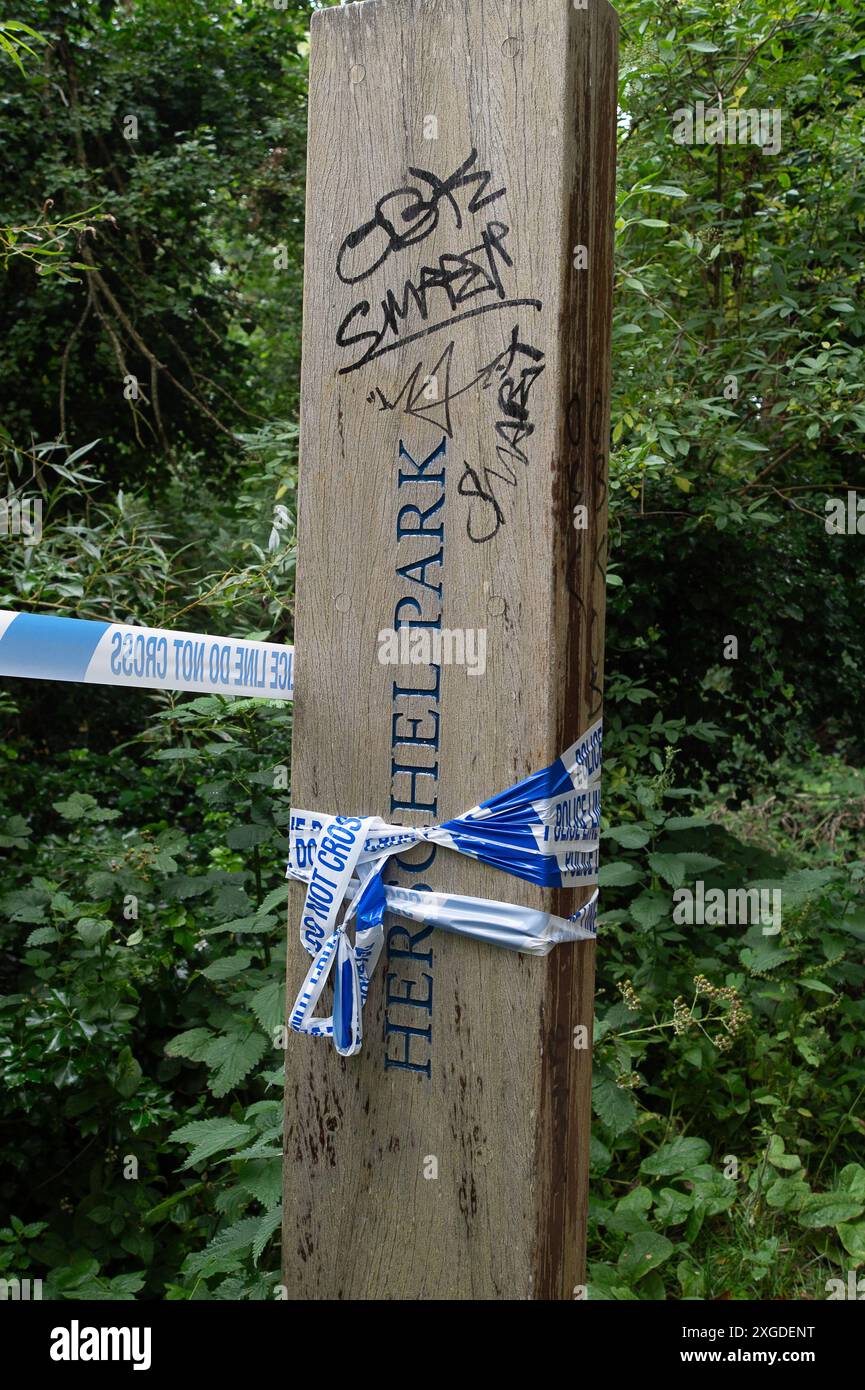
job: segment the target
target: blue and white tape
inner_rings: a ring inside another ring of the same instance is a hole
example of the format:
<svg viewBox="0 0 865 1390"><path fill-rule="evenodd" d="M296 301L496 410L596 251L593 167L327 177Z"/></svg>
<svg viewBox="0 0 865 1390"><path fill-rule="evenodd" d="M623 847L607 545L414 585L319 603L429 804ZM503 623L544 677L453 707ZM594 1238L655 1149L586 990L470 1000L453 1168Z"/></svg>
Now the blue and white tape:
<svg viewBox="0 0 865 1390"><path fill-rule="evenodd" d="M503 902L387 886L381 875L388 859L424 841L442 846L544 887L578 887L597 883L603 726L598 722L553 764L451 821L433 827L411 828L389 824L376 817L356 818L292 810L288 875L308 885L299 934L313 962L288 1018L293 1031L332 1038L339 1054L349 1057L361 1049L362 1009L382 947L384 911L508 949L545 956L556 944L595 937L597 893L569 920ZM335 967L333 1013L327 1018L313 1013L329 976ZM352 918L358 919L353 946L346 933ZM349 903L342 921L337 920L344 903Z"/></svg>
<svg viewBox="0 0 865 1390"><path fill-rule="evenodd" d="M0 610L0 675L95 684L267 698L282 701L293 699L293 648L277 644L128 625Z"/></svg>
<svg viewBox="0 0 865 1390"><path fill-rule="evenodd" d="M382 947L385 912L511 950L545 956L556 944L595 937L597 893L569 919L502 902L385 885L382 874L388 859L426 840L548 889L576 887L597 883L602 745L600 721L550 766L440 826L417 828L392 825L376 817L325 816L303 811L292 811L288 875L306 883L307 891L300 931L303 946L314 959L288 1019L294 1031L332 1038L340 1055L353 1056L362 1044L362 1010ZM0 610L0 676L292 700L294 648L272 643ZM334 969L332 1015L322 1018L313 1012ZM357 919L353 943L346 933L352 919Z"/></svg>

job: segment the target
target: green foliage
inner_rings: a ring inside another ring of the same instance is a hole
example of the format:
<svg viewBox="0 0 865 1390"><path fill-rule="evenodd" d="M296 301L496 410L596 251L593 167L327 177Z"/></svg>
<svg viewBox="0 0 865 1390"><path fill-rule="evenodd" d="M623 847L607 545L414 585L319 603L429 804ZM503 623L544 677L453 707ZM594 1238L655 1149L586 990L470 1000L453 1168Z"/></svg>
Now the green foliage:
<svg viewBox="0 0 865 1390"><path fill-rule="evenodd" d="M860 1210L838 1199L861 1156L861 1070L854 1057L862 1025L862 870L859 864L865 785L854 767L865 749L859 668L864 571L856 538L826 538L823 500L862 485L860 438L865 418L861 244L865 208L858 171L863 133L863 25L860 7L846 2L821 11L779 0L744 6L627 0L618 6L623 24L611 490L617 583L608 622L614 673L608 684L602 930L595 1054L590 1296L597 1298L825 1297L825 1280L860 1263ZM723 107L781 110L781 149L769 156L752 144L690 145L673 141L678 112L720 99ZM674 893L700 879L708 889L776 888L783 904L781 933L733 923L684 925L674 920ZM729 633L739 638L738 659L724 652Z"/></svg>
<svg viewBox="0 0 865 1390"><path fill-rule="evenodd" d="M721 769L738 791L746 787L764 759L807 745L827 723L861 761L865 739L858 661L865 580L857 538L826 538L823 501L863 484L861 441L865 413L861 244L865 227L865 196L859 174L864 122L865 25L858 0L814 8L794 0L702 5L676 0L625 0L622 4L621 109L611 482L620 577L608 635L618 670L656 691L665 714L718 722L737 735L735 750L721 749ZM780 151L767 155L753 143L677 144L677 113L700 102L707 108L780 112ZM727 633L739 638L739 660L722 657ZM690 740L685 753L699 768L703 751Z"/></svg>
<svg viewBox="0 0 865 1390"><path fill-rule="evenodd" d="M243 1280L244 1296L265 1296L272 1283L281 1155L280 1081L286 887L281 884L289 809L282 774L290 745L290 712L262 701L205 697L158 711L136 745L108 756L80 749L49 761L21 764L5 744L0 749L21 781L19 792L35 808L28 816L0 814L0 825L14 846L1 903L4 949L16 976L0 1010L5 1115L18 1126L6 1191L22 1191L23 1174L40 1173L30 1202L40 1208L39 1186L60 1183L60 1210L51 1222L27 1226L29 1262L49 1270L48 1296L97 1296L90 1289L110 1269L109 1296L116 1296L116 1275L138 1278L142 1296L225 1297L225 1277ZM67 1268L83 1270L88 1292L59 1278Z"/></svg>
<svg viewBox="0 0 865 1390"><path fill-rule="evenodd" d="M855 1160L861 1155L863 1093L858 1043L865 1018L862 998L865 872L857 860L856 822L865 812L865 778L844 773L810 821L800 820L792 837L781 797L762 810L725 811L718 805L689 814L698 792L672 785L677 751L662 728L641 730L658 773L621 768L634 737L631 728L613 728L607 810L613 814L600 881L605 886L594 1054L590 1298L825 1297L826 1281L861 1262L865 1172ZM753 888L780 893L780 919L691 923L677 919L675 892L699 879L708 891ZM800 868L808 840L812 867Z"/></svg>
<svg viewBox="0 0 865 1390"><path fill-rule="evenodd" d="M92 439L98 435L114 441L101 475L116 481L136 481L182 449L207 448L214 483L228 464L232 437L267 404L272 416L287 414L296 402L303 216L306 34L310 6L299 0L280 10L267 3L238 6L230 0L154 0L145 5L79 0L20 0L16 12L42 35L37 57L1 69L5 157L0 182L0 259L12 258L0 290L0 316L12 325L0 348L0 372L8 393L5 426L14 438ZM0 30L8 45L22 40Z"/></svg>
<svg viewBox="0 0 865 1390"><path fill-rule="evenodd" d="M43 41L42 36L23 22L12 20L2 20L0 24L0 53L10 58L20 72L25 73L21 55L22 51L32 57L36 57L36 51L32 45Z"/></svg>
<svg viewBox="0 0 865 1390"><path fill-rule="evenodd" d="M865 795L860 651L865 580L859 539L826 536L823 499L863 485L862 137L865 24L857 0L811 10L799 0L701 6L688 0L620 0L622 39L608 637L602 928L594 1057L590 1294L597 1299L823 1297L826 1279L865 1264L865 1171L861 1165ZM22 0L0 25L0 87L7 157L0 178L0 356L3 490L42 498L43 541L0 550L0 606L291 640L308 5L200 0ZM0 1274L43 1279L47 1298L263 1299L275 1292L280 1221L284 916L291 712L280 705L87 688L7 680L0 691L0 1061L3 1067ZM781 109L781 150L675 143L676 111L720 97L725 108ZM677 921L675 895L699 882L718 889L780 891L782 927Z"/></svg>

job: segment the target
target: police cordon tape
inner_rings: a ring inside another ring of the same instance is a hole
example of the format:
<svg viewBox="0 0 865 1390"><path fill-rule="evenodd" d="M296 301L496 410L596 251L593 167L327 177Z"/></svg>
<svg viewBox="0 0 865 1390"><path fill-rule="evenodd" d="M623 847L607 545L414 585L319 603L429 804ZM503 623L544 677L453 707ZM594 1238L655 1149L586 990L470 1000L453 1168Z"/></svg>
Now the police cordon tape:
<svg viewBox="0 0 865 1390"><path fill-rule="evenodd" d="M279 644L112 623L0 610L0 675L95 684L265 698L280 701L293 700L294 648Z"/></svg>
<svg viewBox="0 0 865 1390"><path fill-rule="evenodd" d="M386 911L504 948L544 956L557 944L595 938L598 892L568 920L512 904L384 884L382 873L389 858L423 842L447 848L544 887L578 887L597 883L603 724L599 721L549 766L455 819L436 826L415 828L391 825L376 817L331 816L292 810L287 876L306 883L307 891L300 927L300 940L313 961L289 1015L289 1026L298 1033L332 1038L338 1054L349 1058L362 1046L362 1011L384 941L383 919ZM329 1017L315 1016L314 1010L333 969L333 1011ZM353 917L357 919L354 944L346 933ZM336 920L347 901L342 921Z"/></svg>
<svg viewBox="0 0 865 1390"><path fill-rule="evenodd" d="M332 1038L339 1054L350 1057L362 1048L362 1009L383 945L385 912L504 948L544 956L557 944L595 938L597 893L569 919L508 903L384 884L382 873L388 859L426 841L447 848L546 888L576 887L597 884L602 726L599 721L554 763L453 820L437 826L416 828L392 825L376 817L361 818L292 811L288 875L308 885L299 935L313 961L288 1020L293 1031ZM0 676L286 700L293 700L294 648L277 644L120 624L0 610ZM316 1017L313 1012L335 965L332 1016ZM346 934L352 919L357 919L353 944Z"/></svg>

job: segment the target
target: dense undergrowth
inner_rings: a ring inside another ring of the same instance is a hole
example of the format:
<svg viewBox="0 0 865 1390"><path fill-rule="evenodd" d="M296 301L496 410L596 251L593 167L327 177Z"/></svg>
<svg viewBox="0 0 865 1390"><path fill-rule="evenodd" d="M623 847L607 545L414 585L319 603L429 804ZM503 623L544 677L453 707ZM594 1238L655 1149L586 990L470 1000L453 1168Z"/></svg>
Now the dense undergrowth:
<svg viewBox="0 0 865 1390"><path fill-rule="evenodd" d="M704 6L663 0L625 0L623 20L601 931L598 959L589 1288L590 1298L820 1298L865 1261L865 1080L860 1056L865 1007L865 705L860 694L865 537L827 535L823 500L863 483L862 98L865 22L854 2L811 11L798 0ZM3 241L4 482L39 489L45 515L39 545L0 544L0 606L291 640L306 4L275 9L161 0L144 7L22 0L15 14L49 34L38 64L1 69L15 153L0 180L10 224L51 233L58 272L40 275L24 236ZM0 1275L42 1278L46 1298L271 1298L278 1283L286 828L290 801L291 707L241 702L5 681L0 692L0 1124ZM716 90L755 108L783 101L781 152L674 146L670 112ZM74 269L83 233L50 221L95 207L114 218L89 241L105 285L169 372L159 397L124 406L113 334L136 367L136 350L103 287L85 320L87 267ZM677 920L677 892L761 891L781 907L777 921ZM117 125L138 90L143 142L133 152Z"/></svg>

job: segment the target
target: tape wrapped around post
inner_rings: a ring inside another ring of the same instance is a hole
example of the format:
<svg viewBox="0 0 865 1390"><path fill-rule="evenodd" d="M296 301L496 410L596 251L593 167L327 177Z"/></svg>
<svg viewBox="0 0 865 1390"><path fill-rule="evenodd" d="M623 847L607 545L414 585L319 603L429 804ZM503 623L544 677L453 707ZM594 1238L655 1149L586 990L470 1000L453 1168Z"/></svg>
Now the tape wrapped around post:
<svg viewBox="0 0 865 1390"><path fill-rule="evenodd" d="M506 949L544 956L557 944L595 937L598 892L568 920L512 904L384 884L382 873L389 858L425 841L473 858L543 887L579 887L597 883L601 806L602 723L598 722L549 766L455 818L437 826L415 828L392 825L376 817L331 816L292 810L287 876L306 883L307 891L300 927L301 942L313 961L288 1018L290 1027L298 1033L332 1038L339 1055L354 1056L362 1044L362 1010L384 941L383 922L385 911ZM333 1013L328 1017L316 1016L315 1007L334 969ZM357 920L353 945L346 934L353 918Z"/></svg>

